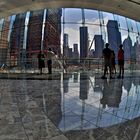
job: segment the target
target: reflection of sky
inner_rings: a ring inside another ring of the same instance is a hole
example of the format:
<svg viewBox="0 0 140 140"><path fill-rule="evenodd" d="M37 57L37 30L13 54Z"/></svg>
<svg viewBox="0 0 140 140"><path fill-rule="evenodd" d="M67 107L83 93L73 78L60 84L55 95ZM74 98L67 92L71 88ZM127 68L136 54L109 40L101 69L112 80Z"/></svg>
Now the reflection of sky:
<svg viewBox="0 0 140 140"><path fill-rule="evenodd" d="M62 93L62 99L61 106L62 114L62 118L59 124L59 128L63 131L73 130L86 129L101 127L107 127L120 123L122 123L130 119L130 120L140 116L140 86L138 85L138 86L134 85L133 81L135 77L128 80L129 79L124 79L122 84L120 85L121 80L115 79L110 82L109 86L111 86L111 87L107 89L106 93L103 89L105 85L104 84L104 80L101 79L96 77L96 81L95 79L95 75L94 74L90 76L89 75L88 79L82 79L82 81L81 82L79 77L77 83L74 82L73 77L73 75L68 81L68 87L69 89L67 93ZM102 108L101 99L105 93L108 95L109 102L114 101L114 105L119 103L119 107L114 106L114 107L108 106L107 105L105 109ZM87 94L88 98L84 100L79 99L81 94L80 91L84 85L82 87L81 83L86 84L85 82L89 82L89 85L87 89ZM134 84L138 84L136 80ZM121 97L119 92L119 91L121 91ZM125 90L129 88L129 91ZM124 89L124 85L125 83L125 87ZM95 89L96 86L96 91Z"/></svg>

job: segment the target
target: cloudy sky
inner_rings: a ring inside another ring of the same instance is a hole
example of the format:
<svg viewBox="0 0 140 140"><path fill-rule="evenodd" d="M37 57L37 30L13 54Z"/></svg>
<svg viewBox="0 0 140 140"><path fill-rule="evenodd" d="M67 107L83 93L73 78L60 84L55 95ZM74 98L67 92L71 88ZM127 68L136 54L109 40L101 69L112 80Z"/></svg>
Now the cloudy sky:
<svg viewBox="0 0 140 140"><path fill-rule="evenodd" d="M62 20L64 24L64 26L63 24L64 29L62 33L67 33L69 36L69 45L72 49L74 43L77 43L79 47L79 27L82 26L87 26L88 28L89 38L90 44L94 37L94 35L99 35L104 32L105 32L106 36L106 42L108 41L107 34L107 29L106 27L108 20L117 20L120 26L123 30L120 30L122 37L122 42L128 35L128 30L127 32L128 27L130 28L133 26L134 26L134 30L137 32L136 25L135 21L127 19L124 17L113 14L106 12L99 12L95 10L85 9L84 10L80 9L66 8L67 9L63 9L63 13ZM106 26L102 26L102 31L100 27L100 23L105 25ZM82 16L82 12L86 13ZM94 49L94 42L92 48ZM81 23L85 22L85 24L84 25ZM62 42L63 40L63 34L62 36ZM131 22L131 24L127 24ZM84 19L86 20L81 20ZM133 22L133 25L132 24Z"/></svg>
<svg viewBox="0 0 140 140"><path fill-rule="evenodd" d="M119 27L124 30L120 30L122 37L122 42L128 35L128 29L129 27L129 31L137 32L138 28L140 32L140 24L137 24L137 26L136 26L136 22L133 20L128 19L122 16L120 16L113 14L105 12L101 12L94 10L87 9L71 8L63 8L62 11L62 17L61 22L62 20L62 26L61 43L63 46L63 34L66 33L69 35L69 47L73 48L73 44L77 43L79 47L79 27L83 26L87 26L88 27L89 41L90 41L89 44L91 44L92 39L93 41L94 35L96 35L103 34L104 36L105 41L107 42L107 31L106 27L108 20L117 20L119 24ZM26 16L25 25L27 25L28 24L29 16L30 13L28 12L27 11ZM27 26L25 26L25 36L24 47L26 47L26 46ZM15 15L13 15L11 19L11 20L11 26L13 22L15 18ZM0 20L0 28L1 26L3 22L4 21ZM132 38L133 36L135 41L136 39L134 38L136 38L134 34L132 34ZM99 24L104 24L104 26L99 26L101 25ZM94 42L92 47L93 49L94 47ZM9 27L11 28L13 26ZM81 14L84 13L83 15ZM86 23L84 24L81 23ZM102 31L101 28L102 27ZM132 28L133 26L133 30Z"/></svg>

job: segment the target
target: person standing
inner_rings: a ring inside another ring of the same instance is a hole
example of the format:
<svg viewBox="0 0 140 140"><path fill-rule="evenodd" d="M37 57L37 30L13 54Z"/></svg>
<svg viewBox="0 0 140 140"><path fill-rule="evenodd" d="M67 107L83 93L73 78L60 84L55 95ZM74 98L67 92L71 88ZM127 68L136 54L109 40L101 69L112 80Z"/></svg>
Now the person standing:
<svg viewBox="0 0 140 140"><path fill-rule="evenodd" d="M119 47L118 56L118 60L119 70L119 74L117 78L123 78L124 76L124 53L123 46L122 43Z"/></svg>
<svg viewBox="0 0 140 140"><path fill-rule="evenodd" d="M40 51L38 55L38 67L40 71L40 73L41 75L43 71L42 71L45 66L45 61L44 63L45 59L44 54Z"/></svg>
<svg viewBox="0 0 140 140"><path fill-rule="evenodd" d="M104 46L106 46L103 50L104 64L104 73L102 77L100 78L105 79L106 79L106 74L109 66L110 79L111 77L112 79L111 66L111 54L112 52L110 48L109 47L109 43L105 43L107 44Z"/></svg>

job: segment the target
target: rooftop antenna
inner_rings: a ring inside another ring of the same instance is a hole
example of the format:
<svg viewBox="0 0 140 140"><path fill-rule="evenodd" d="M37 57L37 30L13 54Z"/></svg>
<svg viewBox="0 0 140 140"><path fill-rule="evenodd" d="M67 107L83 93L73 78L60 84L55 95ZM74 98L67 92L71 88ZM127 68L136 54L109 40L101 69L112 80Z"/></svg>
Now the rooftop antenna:
<svg viewBox="0 0 140 140"><path fill-rule="evenodd" d="M82 25L85 26L85 18L84 9L82 9Z"/></svg>

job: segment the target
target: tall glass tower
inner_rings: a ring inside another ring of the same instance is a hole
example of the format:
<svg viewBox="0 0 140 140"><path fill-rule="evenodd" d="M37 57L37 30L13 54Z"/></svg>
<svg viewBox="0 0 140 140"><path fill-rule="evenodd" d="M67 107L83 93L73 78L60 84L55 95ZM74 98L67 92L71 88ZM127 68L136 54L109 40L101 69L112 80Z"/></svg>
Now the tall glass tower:
<svg viewBox="0 0 140 140"><path fill-rule="evenodd" d="M88 28L84 26L85 27L80 27L80 58L86 58L88 53Z"/></svg>
<svg viewBox="0 0 140 140"><path fill-rule="evenodd" d="M119 44L120 45L122 41L121 40L121 35L119 31L118 24L118 22L114 20L109 20L107 24L107 28L108 38L108 43L110 44L110 48L114 50L116 57L118 52L119 48Z"/></svg>

